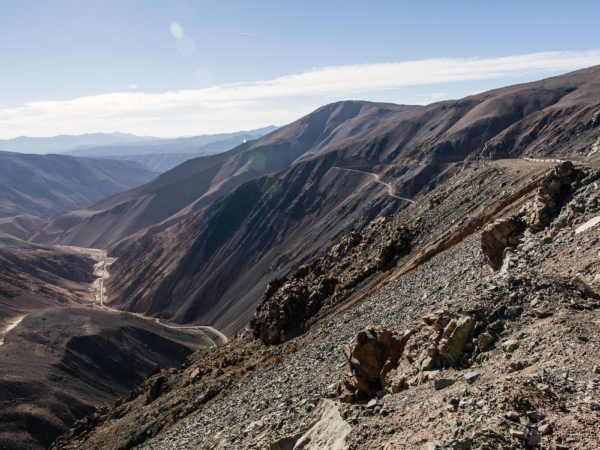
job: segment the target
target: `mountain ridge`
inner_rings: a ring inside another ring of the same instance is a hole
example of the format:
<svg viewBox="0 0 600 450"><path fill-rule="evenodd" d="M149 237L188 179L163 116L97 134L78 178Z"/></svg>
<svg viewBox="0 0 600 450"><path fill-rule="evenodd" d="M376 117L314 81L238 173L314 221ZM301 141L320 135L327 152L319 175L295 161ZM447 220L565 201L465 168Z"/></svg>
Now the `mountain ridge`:
<svg viewBox="0 0 600 450"><path fill-rule="evenodd" d="M360 230L379 213L391 214L407 206L406 202L390 196L388 190L367 173L340 171L339 167L358 168L389 180L395 195L411 199L431 189L460 169L465 162L478 159L540 155L584 157L588 155L597 137L595 129L600 95L600 68L596 67L541 81L509 87L455 101L440 102L383 123L329 146L279 172L247 181L234 190L179 222L145 236L138 236L117 249L120 257L116 264L125 275L108 283L115 293L113 306L185 323L199 323L214 326L232 336L243 328L268 281L291 270L293 266L326 249L343 234L353 228ZM513 136L512 147L499 147L509 133ZM155 275L150 279L141 275L150 272ZM553 149L547 142L559 142ZM276 139L273 133L264 139ZM274 133L285 133L285 127Z"/></svg>
<svg viewBox="0 0 600 450"><path fill-rule="evenodd" d="M61 155L34 155L9 152L0 152L0 217L7 217L24 214L48 220L70 211L94 204L107 197L146 183L156 177L157 173L142 165L134 162L72 157Z"/></svg>

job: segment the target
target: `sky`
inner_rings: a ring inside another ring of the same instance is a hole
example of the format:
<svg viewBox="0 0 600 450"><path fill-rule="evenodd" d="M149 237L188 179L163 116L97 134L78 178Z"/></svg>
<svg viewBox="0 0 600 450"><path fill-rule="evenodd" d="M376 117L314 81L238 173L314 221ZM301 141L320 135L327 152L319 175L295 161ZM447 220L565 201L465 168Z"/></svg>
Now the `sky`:
<svg viewBox="0 0 600 450"><path fill-rule="evenodd" d="M351 99L411 104L423 104L462 97L490 89L549 77L600 63L600 1L573 2L528 0L493 2L469 1L436 1L272 0L208 1L97 0L3 1L0 16L0 139L116 131L149 136L172 137L248 130L269 125L285 125L327 103Z"/></svg>

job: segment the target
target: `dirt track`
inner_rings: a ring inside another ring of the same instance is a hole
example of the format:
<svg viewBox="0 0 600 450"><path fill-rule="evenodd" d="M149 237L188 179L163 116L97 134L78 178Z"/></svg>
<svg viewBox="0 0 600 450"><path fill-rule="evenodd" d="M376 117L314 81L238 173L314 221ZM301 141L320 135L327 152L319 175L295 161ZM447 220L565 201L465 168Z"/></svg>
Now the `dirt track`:
<svg viewBox="0 0 600 450"><path fill-rule="evenodd" d="M74 247L68 247L69 249L85 253L98 262L94 266L94 274L98 277L91 285L90 290L95 293L96 300L94 305L113 312L132 314L143 319L153 321L165 327L173 329L182 329L200 332L204 334L218 346L228 342L228 338L224 334L210 326L171 325L161 322L160 319L148 317L138 313L133 313L116 309L109 306L104 303L107 299L106 292L104 285L104 280L110 277L108 269L117 259L108 257L105 250Z"/></svg>
<svg viewBox="0 0 600 450"><path fill-rule="evenodd" d="M392 186L388 183L381 181L381 178L379 174L353 169L337 167L333 167L339 170L343 170L353 172L362 173L370 175L374 177L374 181L387 187L388 193L392 197L412 203L416 203L413 200L395 195Z"/></svg>

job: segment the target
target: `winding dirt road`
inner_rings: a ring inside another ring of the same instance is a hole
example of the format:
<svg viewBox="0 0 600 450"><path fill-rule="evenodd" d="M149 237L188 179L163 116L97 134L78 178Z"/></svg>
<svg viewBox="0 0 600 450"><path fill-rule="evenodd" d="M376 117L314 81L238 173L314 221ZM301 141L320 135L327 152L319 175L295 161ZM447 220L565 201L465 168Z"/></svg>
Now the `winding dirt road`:
<svg viewBox="0 0 600 450"><path fill-rule="evenodd" d="M414 204L415 202L413 200L395 195L393 187L388 183L381 180L381 176L379 174L353 169L338 167L334 167L335 169L366 174L371 175L374 179L372 180L387 187L388 194L392 197L409 202Z"/></svg>
<svg viewBox="0 0 600 450"><path fill-rule="evenodd" d="M203 333L214 342L215 346L221 345L228 342L228 338L224 334L210 326L172 325L162 322L157 318L148 317L142 314L129 312L116 309L109 306L104 303L107 299L106 292L104 285L104 280L110 277L109 268L116 260L116 258L111 258L107 256L106 251L98 249L90 249L78 247L68 247L69 249L87 254L98 262L94 266L94 270L93 274L98 277L92 284L90 290L95 293L95 305L102 308L113 312L131 314L141 319L153 321L167 328L176 329L198 331Z"/></svg>

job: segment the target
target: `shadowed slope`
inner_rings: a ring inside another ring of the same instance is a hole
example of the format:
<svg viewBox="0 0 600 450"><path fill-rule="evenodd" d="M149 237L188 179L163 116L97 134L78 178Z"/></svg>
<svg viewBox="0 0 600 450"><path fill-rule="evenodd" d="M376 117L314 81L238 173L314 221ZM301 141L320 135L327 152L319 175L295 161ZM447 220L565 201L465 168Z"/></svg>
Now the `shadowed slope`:
<svg viewBox="0 0 600 450"><path fill-rule="evenodd" d="M121 314L86 308L55 308L31 314L9 333L2 348L0 371L0 447L18 450L48 448L54 439L66 431L78 419L88 414L104 402L113 402L120 396L125 396L140 383L158 366L166 368L179 366L191 352L203 346L211 346L211 341L200 334L172 329L125 313Z"/></svg>
<svg viewBox="0 0 600 450"><path fill-rule="evenodd" d="M115 294L113 306L179 321L211 324L232 334L244 327L268 280L282 275L311 256L326 250L337 237L352 228L359 229L380 213L391 213L406 206L406 202L390 196L387 187L374 182L373 172L392 187L395 195L410 198L430 189L449 175L461 169L463 162L485 156L505 156L490 149L505 136L518 130L522 133L510 150L510 155L539 154L544 143L561 139L560 153L587 154L597 138L597 113L600 109L600 69L593 68L546 80L495 90L456 101L442 102L386 122L335 144L311 151L315 154L276 174L252 180L182 221L155 234L131 240L129 245L119 249L121 256L116 264L122 276L109 282ZM285 127L264 138L263 143L277 143ZM307 130L308 126L299 121L289 126ZM337 170L338 167L355 168L367 173ZM287 159L285 144L277 152ZM532 126L536 129L535 138L525 139L525 135L532 136ZM249 157L247 152L236 157Z"/></svg>
<svg viewBox="0 0 600 450"><path fill-rule="evenodd" d="M100 248L110 248L120 240L149 227L160 224L160 229L177 222L190 213L202 209L248 180L286 168L308 152L313 152L367 129L417 110L422 107L349 101L328 105L289 125L281 128L255 141L245 143L225 153L189 160L144 186L112 197L84 211L77 211L54 220L34 238L34 242L53 243ZM165 225L160 223L169 219Z"/></svg>

